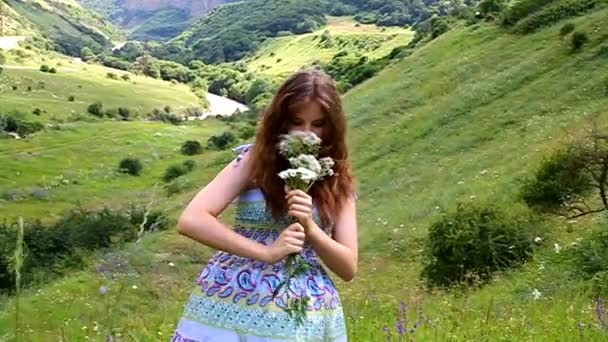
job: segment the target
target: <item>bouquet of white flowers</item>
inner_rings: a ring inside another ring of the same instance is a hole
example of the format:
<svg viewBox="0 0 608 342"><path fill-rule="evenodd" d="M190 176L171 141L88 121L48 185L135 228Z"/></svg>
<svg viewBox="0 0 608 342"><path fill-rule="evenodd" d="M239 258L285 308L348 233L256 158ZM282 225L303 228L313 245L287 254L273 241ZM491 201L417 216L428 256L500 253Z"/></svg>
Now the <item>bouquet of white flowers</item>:
<svg viewBox="0 0 608 342"><path fill-rule="evenodd" d="M284 180L291 190L300 190L307 192L315 182L329 176L334 175L333 167L335 162L329 157L318 159L318 155L321 143L321 139L313 133L309 132L294 132L289 134L281 135L278 146L279 154L289 161L290 168L279 173L279 177ZM273 293L273 297L276 297L280 289L291 281L291 279L305 273L309 266L299 254L292 254L287 257L286 263L287 271L287 279L279 284ZM306 315L306 307L310 299L308 296L303 296L299 299L290 300L289 291L289 285L286 290L287 294L286 312L291 316L295 318L298 323L301 324Z"/></svg>

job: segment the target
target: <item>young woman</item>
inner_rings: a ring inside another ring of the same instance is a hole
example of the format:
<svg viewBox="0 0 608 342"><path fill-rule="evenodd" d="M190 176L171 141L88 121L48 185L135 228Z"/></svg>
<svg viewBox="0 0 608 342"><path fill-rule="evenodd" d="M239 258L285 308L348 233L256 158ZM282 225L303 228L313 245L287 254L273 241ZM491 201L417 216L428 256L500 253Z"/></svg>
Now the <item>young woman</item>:
<svg viewBox="0 0 608 342"><path fill-rule="evenodd" d="M197 194L184 210L178 222L178 233L218 250L200 274L171 341L237 342L286 341L346 341L347 337L342 305L334 284L320 262L345 281L352 281L357 271L358 253L355 197L345 138L346 124L339 94L332 79L320 71L308 70L293 74L280 88L261 119L254 144L236 148L240 154ZM320 157L332 157L336 175L315 183L308 193L287 188L277 174L288 167L287 161L278 154L276 147L280 135L297 130L313 132L322 139ZM285 285L275 299L272 292L286 277L286 256L298 252L310 266L304 275L292 280L288 290ZM284 311L287 299L287 290L291 298L308 295L307 318L299 325ZM236 206L234 230L228 227L216 218L234 200Z"/></svg>

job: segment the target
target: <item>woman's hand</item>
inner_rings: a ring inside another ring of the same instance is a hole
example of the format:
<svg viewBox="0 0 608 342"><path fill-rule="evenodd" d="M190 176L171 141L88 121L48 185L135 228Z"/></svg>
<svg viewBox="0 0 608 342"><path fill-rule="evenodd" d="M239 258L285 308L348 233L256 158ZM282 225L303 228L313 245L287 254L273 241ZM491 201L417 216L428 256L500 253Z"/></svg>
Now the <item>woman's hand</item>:
<svg viewBox="0 0 608 342"><path fill-rule="evenodd" d="M312 197L308 195L308 194L301 190L290 190L289 187L285 186L285 190L287 194L285 197L288 203L288 215L295 217L298 221L303 227L305 232L307 232L314 222L312 213L313 209Z"/></svg>
<svg viewBox="0 0 608 342"><path fill-rule="evenodd" d="M304 227L299 223L295 223L287 227L271 245L267 247L267 255L264 261L273 264L283 259L292 253L299 253L303 248L305 237Z"/></svg>

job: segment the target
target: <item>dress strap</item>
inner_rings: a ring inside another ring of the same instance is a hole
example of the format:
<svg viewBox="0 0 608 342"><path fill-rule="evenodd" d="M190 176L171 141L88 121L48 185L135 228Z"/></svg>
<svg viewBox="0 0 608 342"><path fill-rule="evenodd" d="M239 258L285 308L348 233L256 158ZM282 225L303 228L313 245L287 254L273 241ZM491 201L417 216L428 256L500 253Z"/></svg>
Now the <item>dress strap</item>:
<svg viewBox="0 0 608 342"><path fill-rule="evenodd" d="M246 152L250 150L253 146L252 142L247 144L244 144L231 149L233 152L238 153L238 155L236 159L237 163L241 160Z"/></svg>

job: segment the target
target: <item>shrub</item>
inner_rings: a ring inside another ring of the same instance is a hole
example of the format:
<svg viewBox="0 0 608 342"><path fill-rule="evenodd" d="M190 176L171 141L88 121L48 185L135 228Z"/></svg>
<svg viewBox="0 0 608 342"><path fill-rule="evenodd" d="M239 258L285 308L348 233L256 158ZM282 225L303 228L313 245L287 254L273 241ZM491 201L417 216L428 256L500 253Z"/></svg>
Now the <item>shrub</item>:
<svg viewBox="0 0 608 342"><path fill-rule="evenodd" d="M202 145L197 141L189 140L184 143L181 148L181 153L185 155L193 155L200 154L202 151Z"/></svg>
<svg viewBox="0 0 608 342"><path fill-rule="evenodd" d="M118 110L118 115L124 120L128 119L130 116L130 110L127 108L123 107L119 107Z"/></svg>
<svg viewBox="0 0 608 342"><path fill-rule="evenodd" d="M532 178L525 180L521 192L521 197L527 205L538 210L548 212L554 212L558 211L572 201L583 196L591 190L591 181L589 175L585 172L584 165L581 161L576 150L570 148L555 152L552 156L544 160Z"/></svg>
<svg viewBox="0 0 608 342"><path fill-rule="evenodd" d="M196 164L197 163L193 160L187 160L183 162L183 165L187 171L191 171L195 168Z"/></svg>
<svg viewBox="0 0 608 342"><path fill-rule="evenodd" d="M583 45L587 43L589 40L588 35L584 32L575 32L572 36L571 43L573 52L574 51L579 51L582 49Z"/></svg>
<svg viewBox="0 0 608 342"><path fill-rule="evenodd" d="M72 95L71 94L68 98L69 103L70 102L74 102L75 101L75 97Z"/></svg>
<svg viewBox="0 0 608 342"><path fill-rule="evenodd" d="M166 113L157 109L156 109L152 112L153 113L148 115L149 119L155 121L160 121L170 123L175 125L179 125L183 120L182 118L177 116L178 115Z"/></svg>
<svg viewBox="0 0 608 342"><path fill-rule="evenodd" d="M35 115L40 116L42 114L42 110L39 108L35 108L32 113Z"/></svg>
<svg viewBox="0 0 608 342"><path fill-rule="evenodd" d="M45 225L38 221L24 224L24 242L26 250L22 272L22 284L29 284L35 281L40 274L47 276L64 274L71 268L82 266L87 262L84 251L92 251L113 246L117 243L131 241L136 238L147 212L146 222L143 226L145 231L164 230L168 228L168 220L165 214L156 210L149 210L132 204L128 211L111 211L107 208L97 211L88 211L79 208L73 209L62 216L55 224ZM0 292L11 292L14 288L14 274L10 265L10 259L15 249L16 239L16 230L11 223L0 223Z"/></svg>
<svg viewBox="0 0 608 342"><path fill-rule="evenodd" d="M129 74L123 74L121 77L123 80L128 81L130 80L130 78Z"/></svg>
<svg viewBox="0 0 608 342"><path fill-rule="evenodd" d="M138 176L140 173L143 167L141 163L138 159L132 158L124 158L119 164L119 172L126 173L127 173L134 176Z"/></svg>
<svg viewBox="0 0 608 342"><path fill-rule="evenodd" d="M486 280L496 271L504 269L518 265L530 257L533 251L533 238L530 221L519 219L509 218L497 209L490 207L481 207L469 205L459 205L456 211L446 215L430 227L426 248L426 252L428 260L424 269L423 274L431 284L444 286L464 282L469 282L475 278Z"/></svg>
<svg viewBox="0 0 608 342"><path fill-rule="evenodd" d="M573 263L575 270L575 274L579 277L586 280L592 280L592 285L594 290L599 295L608 295L608 282L604 282L608 279L608 230L602 229L593 232L587 237L573 246L565 256L569 260Z"/></svg>
<svg viewBox="0 0 608 342"><path fill-rule="evenodd" d="M103 110L102 112L103 106L101 102L96 102L88 106L87 112L95 116L99 117L103 117Z"/></svg>
<svg viewBox="0 0 608 342"><path fill-rule="evenodd" d="M571 23L565 23L560 30L560 35L563 37L569 34L574 31L575 27L575 25Z"/></svg>
<svg viewBox="0 0 608 342"><path fill-rule="evenodd" d="M532 33L543 27L555 24L556 23L563 19L579 15L591 9L597 4L598 0L565 0L543 7L536 12L526 17L517 24L514 31L524 34ZM538 2L543 2L541 1L534 0Z"/></svg>
<svg viewBox="0 0 608 342"><path fill-rule="evenodd" d="M163 180L164 181L168 183L174 179L179 177L187 173L188 171L184 165L176 164L170 166L166 169L164 174L162 178Z"/></svg>
<svg viewBox="0 0 608 342"><path fill-rule="evenodd" d="M479 10L484 17L486 17L490 15L494 15L498 14L502 11L504 4L504 2L500 0L482 0L479 4L478 6Z"/></svg>
<svg viewBox="0 0 608 342"><path fill-rule="evenodd" d="M32 134L45 128L41 122L31 122L16 118L15 116L8 116L0 114L0 131L16 133L20 136L24 137Z"/></svg>
<svg viewBox="0 0 608 342"><path fill-rule="evenodd" d="M256 128L253 126L248 125L243 127L239 130L239 138L246 140L256 135Z"/></svg>
<svg viewBox="0 0 608 342"><path fill-rule="evenodd" d="M217 135L211 136L208 140L208 147L212 149L220 150L224 150L225 149L231 144L235 142L236 140L235 136L229 131L224 131L221 135Z"/></svg>
<svg viewBox="0 0 608 342"><path fill-rule="evenodd" d="M52 67L54 68L50 68L48 72L53 74L57 73L57 72L56 68Z"/></svg>
<svg viewBox="0 0 608 342"><path fill-rule="evenodd" d="M114 73L112 72L108 72L106 75L106 77L111 79L116 80L118 79L118 76Z"/></svg>
<svg viewBox="0 0 608 342"><path fill-rule="evenodd" d="M40 71L45 72L49 72L50 69L48 65L44 64L40 66Z"/></svg>

